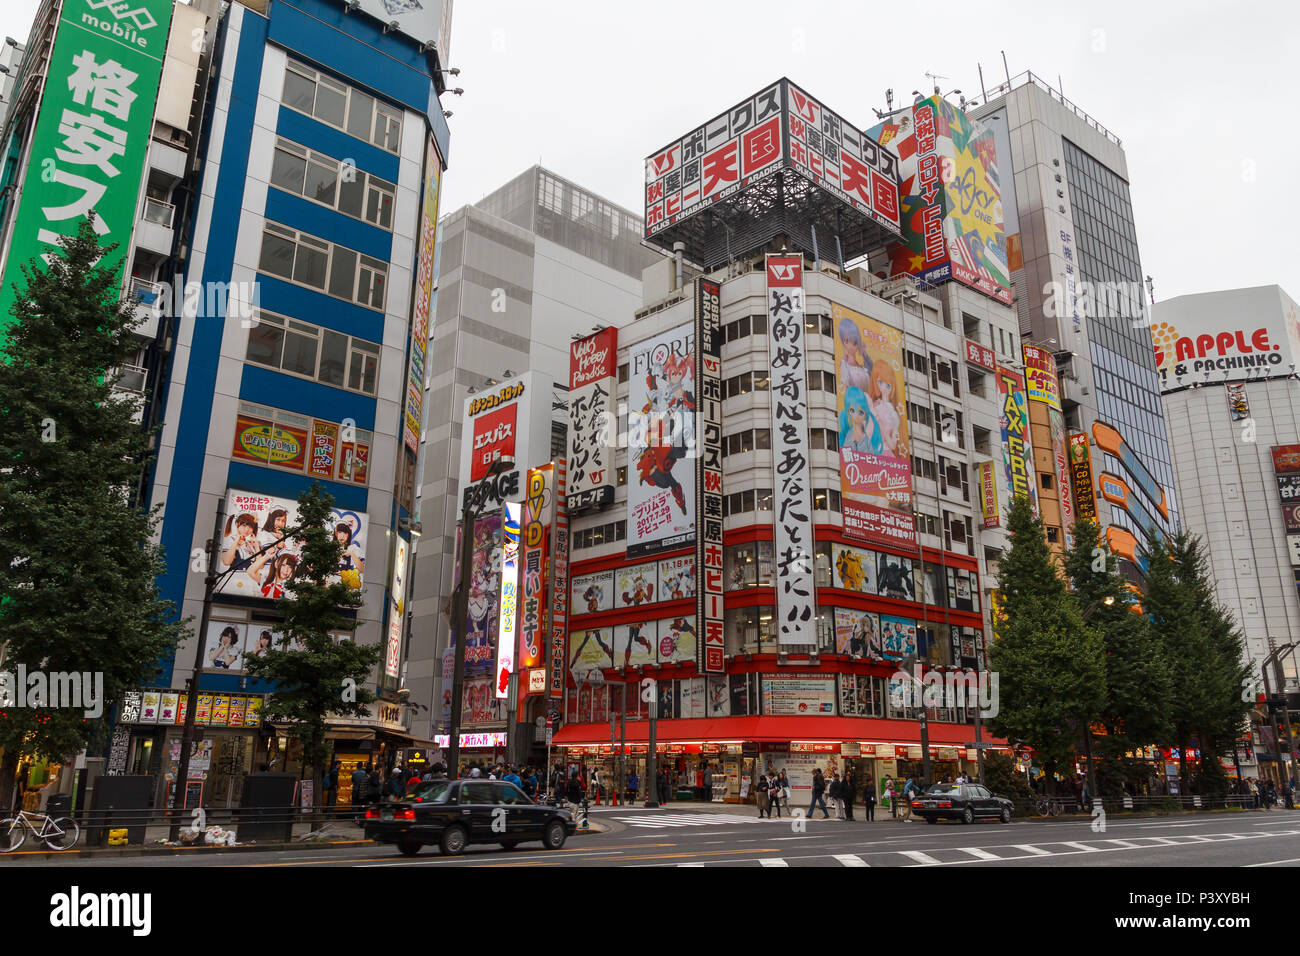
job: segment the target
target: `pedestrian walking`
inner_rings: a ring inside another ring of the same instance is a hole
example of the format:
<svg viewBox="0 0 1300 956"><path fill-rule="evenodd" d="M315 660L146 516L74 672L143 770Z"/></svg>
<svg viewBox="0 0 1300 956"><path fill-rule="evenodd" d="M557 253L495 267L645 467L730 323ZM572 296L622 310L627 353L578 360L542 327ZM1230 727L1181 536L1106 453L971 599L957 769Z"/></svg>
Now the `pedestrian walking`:
<svg viewBox="0 0 1300 956"><path fill-rule="evenodd" d="M769 784L766 774L761 774L759 778L756 790L756 801L759 819L767 816L769 802L768 798L769 790Z"/></svg>
<svg viewBox="0 0 1300 956"><path fill-rule="evenodd" d="M816 806L820 805L824 819L829 819L829 814L823 796L827 785L820 768L815 768L812 786L812 795L806 817L811 819Z"/></svg>
<svg viewBox="0 0 1300 956"><path fill-rule="evenodd" d="M902 801L903 817L904 822L912 822L912 809L911 804L913 797L921 792L912 777L908 777L904 786L901 798Z"/></svg>
<svg viewBox="0 0 1300 956"><path fill-rule="evenodd" d="M874 782L872 776L868 773L864 779L863 786L864 807L867 821L874 822L874 816L877 800Z"/></svg>
<svg viewBox="0 0 1300 956"><path fill-rule="evenodd" d="M781 810L783 799L784 781L784 770L778 774L774 774L771 779L769 785L769 818L774 810L777 818L781 817Z"/></svg>
<svg viewBox="0 0 1300 956"><path fill-rule="evenodd" d="M778 779L780 787L780 795L781 806L785 811L788 817L790 813L789 801L792 795L792 791L786 771L783 769L779 772Z"/></svg>
<svg viewBox="0 0 1300 956"><path fill-rule="evenodd" d="M354 818L359 822L363 821L368 785L368 774L359 761L351 775L352 791L352 804Z"/></svg>
<svg viewBox="0 0 1300 956"><path fill-rule="evenodd" d="M849 823L854 821L853 812L857 794L857 786L851 769L846 769L841 787L841 791L844 808L845 818Z"/></svg>
<svg viewBox="0 0 1300 956"><path fill-rule="evenodd" d="M669 771L665 769L659 773L659 784L660 802L661 806L666 805L669 801L671 790Z"/></svg>
<svg viewBox="0 0 1300 956"><path fill-rule="evenodd" d="M895 783L892 777L887 776L884 783L884 799L890 809L891 818L897 819L898 814L897 810L898 798L895 789Z"/></svg>
<svg viewBox="0 0 1300 956"><path fill-rule="evenodd" d="M833 771L831 780L828 786L827 793L830 799L831 808L836 819L844 819L844 814L841 801L842 797L842 783L837 772Z"/></svg>

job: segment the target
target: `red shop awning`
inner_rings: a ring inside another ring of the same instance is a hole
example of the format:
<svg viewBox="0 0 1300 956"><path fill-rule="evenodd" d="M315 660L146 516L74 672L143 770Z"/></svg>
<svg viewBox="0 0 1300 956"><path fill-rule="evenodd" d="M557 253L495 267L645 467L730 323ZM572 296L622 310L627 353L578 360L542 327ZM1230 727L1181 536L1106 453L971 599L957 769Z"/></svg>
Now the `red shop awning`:
<svg viewBox="0 0 1300 956"><path fill-rule="evenodd" d="M774 716L747 716L698 719L657 720L656 737L657 743L707 743L760 741L857 741L921 745L920 724L911 721L825 716L786 717ZM554 735L554 746L588 746L610 744L610 724L604 722L566 725ZM930 746L961 747L973 739L973 729L970 725L929 722ZM626 722L626 739L629 744L648 744L648 723L645 719ZM1006 741L985 734L983 739L1001 748L1008 747Z"/></svg>

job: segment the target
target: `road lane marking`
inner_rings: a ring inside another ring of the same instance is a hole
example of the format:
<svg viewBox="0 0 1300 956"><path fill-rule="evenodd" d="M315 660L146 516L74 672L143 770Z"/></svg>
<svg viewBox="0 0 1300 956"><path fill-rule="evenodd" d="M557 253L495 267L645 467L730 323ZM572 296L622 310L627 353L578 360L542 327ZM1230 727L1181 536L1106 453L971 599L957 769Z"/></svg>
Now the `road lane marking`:
<svg viewBox="0 0 1300 956"><path fill-rule="evenodd" d="M1074 841L1056 841L1061 845L1067 846L1083 852L1100 852L1100 848Z"/></svg>
<svg viewBox="0 0 1300 956"><path fill-rule="evenodd" d="M913 860L917 863L925 865L931 865L938 864L940 861L922 851L912 850L907 851L897 851Z"/></svg>
<svg viewBox="0 0 1300 956"><path fill-rule="evenodd" d="M1293 863L1300 863L1300 858L1293 858L1291 859L1263 862L1264 863L1249 864L1243 865L1248 868L1260 867Z"/></svg>
<svg viewBox="0 0 1300 956"><path fill-rule="evenodd" d="M1054 855L1049 851L1045 850L1040 847L1032 845L1013 845L1013 848L1020 850L1032 856L1047 856Z"/></svg>
<svg viewBox="0 0 1300 956"><path fill-rule="evenodd" d="M845 867L868 867L871 865L857 855L851 854L837 854L832 857Z"/></svg>
<svg viewBox="0 0 1300 956"><path fill-rule="evenodd" d="M1000 857L981 848L969 847L967 848L957 848L962 852L967 853L978 859L989 860L1000 860Z"/></svg>
<svg viewBox="0 0 1300 956"><path fill-rule="evenodd" d="M765 859L760 859L759 862L760 866L767 867L788 867L789 865L784 859L778 858L767 858Z"/></svg>

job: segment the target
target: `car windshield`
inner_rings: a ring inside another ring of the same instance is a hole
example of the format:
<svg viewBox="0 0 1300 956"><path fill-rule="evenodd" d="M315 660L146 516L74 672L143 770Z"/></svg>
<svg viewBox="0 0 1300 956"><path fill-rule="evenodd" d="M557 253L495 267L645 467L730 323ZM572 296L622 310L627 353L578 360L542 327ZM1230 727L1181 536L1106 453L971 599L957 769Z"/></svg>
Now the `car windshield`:
<svg viewBox="0 0 1300 956"><path fill-rule="evenodd" d="M442 779L419 784L410 798L415 802L424 803L447 803L451 788L451 780Z"/></svg>
<svg viewBox="0 0 1300 956"><path fill-rule="evenodd" d="M960 791L958 787L954 785L942 784L938 784L930 787L926 792L927 795L948 795L955 796L959 795Z"/></svg>

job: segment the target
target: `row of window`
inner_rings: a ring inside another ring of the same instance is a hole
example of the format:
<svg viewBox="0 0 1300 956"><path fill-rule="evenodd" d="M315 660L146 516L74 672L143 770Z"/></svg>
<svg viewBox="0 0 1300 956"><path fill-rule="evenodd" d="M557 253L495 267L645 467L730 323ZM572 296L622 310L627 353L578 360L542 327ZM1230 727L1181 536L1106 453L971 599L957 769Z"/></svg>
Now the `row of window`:
<svg viewBox="0 0 1300 956"><path fill-rule="evenodd" d="M382 312L384 308L388 263L348 248L281 225L266 222L258 269L269 274Z"/></svg>
<svg viewBox="0 0 1300 956"><path fill-rule="evenodd" d="M724 517L751 512L773 511L773 490L768 487L725 495L723 499ZM835 489L811 489L813 510L841 512L841 492Z"/></svg>
<svg viewBox="0 0 1300 956"><path fill-rule="evenodd" d="M626 521L622 520L599 526L574 531L572 535L572 546L575 550L589 548L609 543L626 540Z"/></svg>
<svg viewBox="0 0 1300 956"><path fill-rule="evenodd" d="M377 374L380 346L376 343L268 312L260 312L249 334L247 357L248 362L329 385L374 396L377 389Z"/></svg>
<svg viewBox="0 0 1300 956"><path fill-rule="evenodd" d="M356 168L354 164L340 161L282 138L277 141L272 163L271 178L272 185L385 229L391 231L396 187L391 183Z"/></svg>
<svg viewBox="0 0 1300 956"><path fill-rule="evenodd" d="M372 96L290 58L287 65L282 100L283 104L394 154L399 152L402 123L402 111L377 100Z"/></svg>

